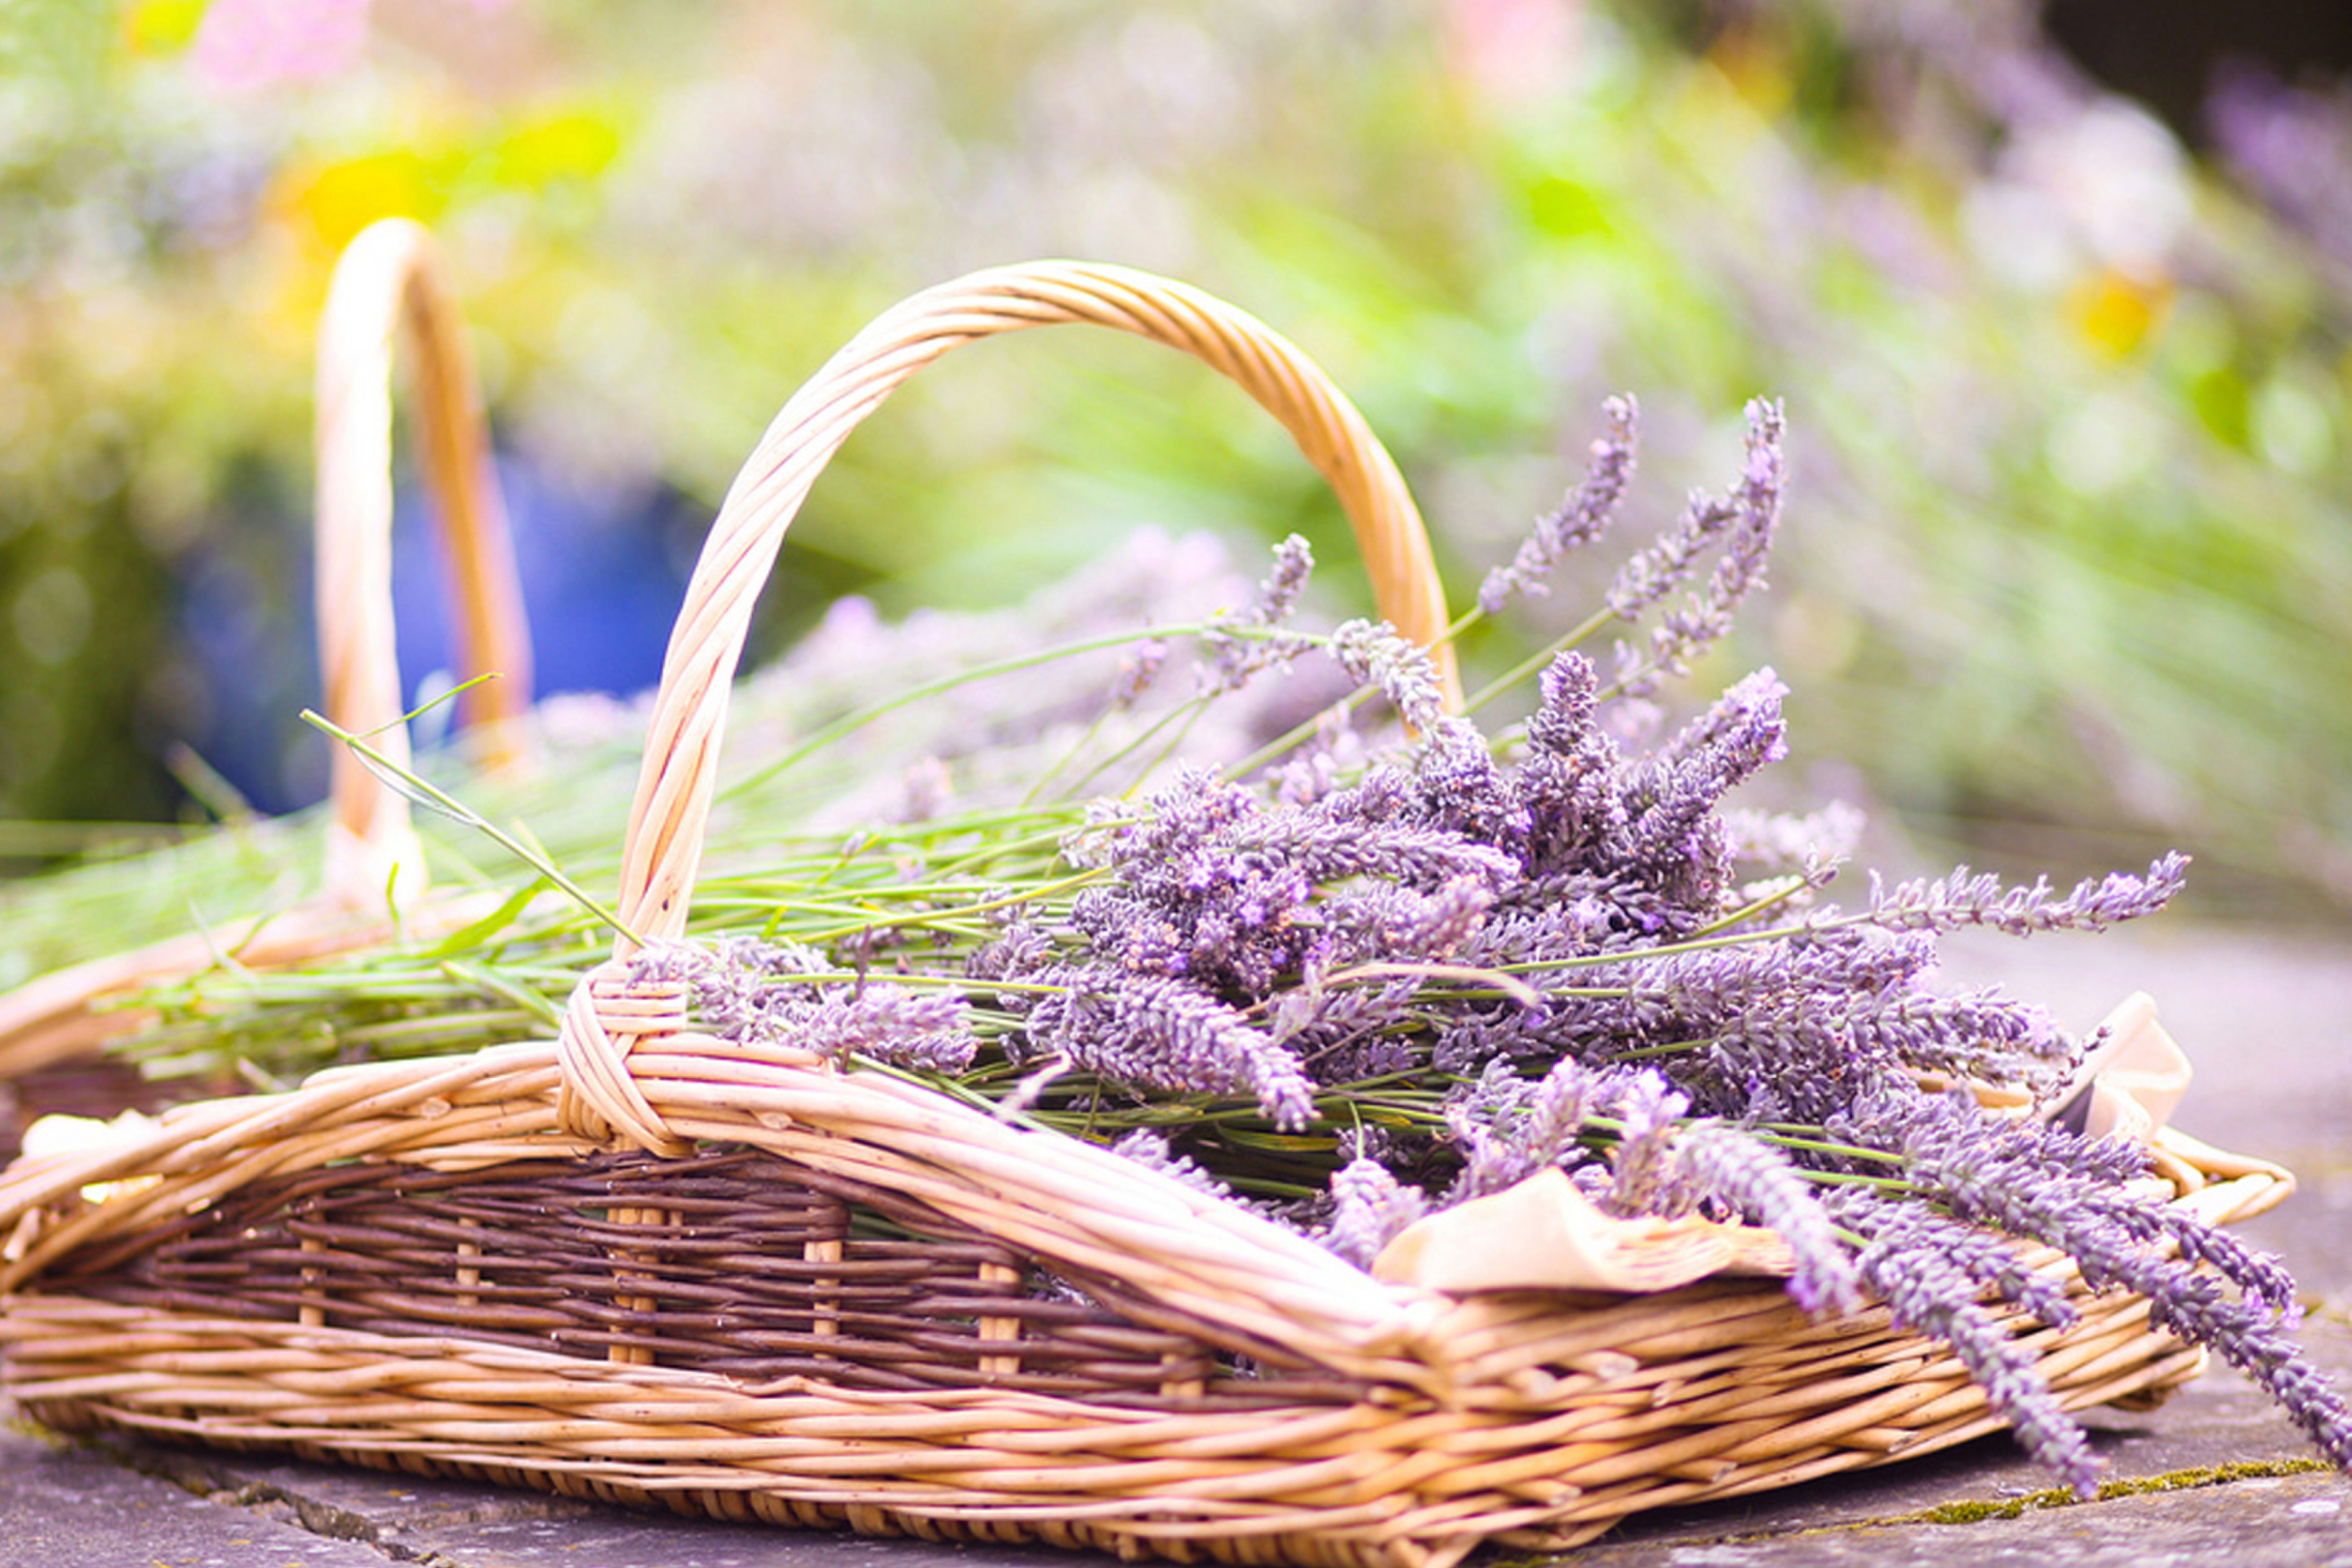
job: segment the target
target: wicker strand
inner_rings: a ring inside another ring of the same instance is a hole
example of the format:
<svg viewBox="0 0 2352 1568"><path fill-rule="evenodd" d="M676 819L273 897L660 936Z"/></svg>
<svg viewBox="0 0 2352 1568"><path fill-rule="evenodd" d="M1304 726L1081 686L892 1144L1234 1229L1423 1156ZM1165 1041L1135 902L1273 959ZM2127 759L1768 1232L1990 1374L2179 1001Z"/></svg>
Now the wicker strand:
<svg viewBox="0 0 2352 1568"><path fill-rule="evenodd" d="M642 963L610 960L594 969L572 994L556 1050L562 1078L555 1112L559 1129L597 1145L621 1139L655 1153L677 1154L690 1146L672 1132L639 1088L627 1061L631 1048L646 1035L673 1035L686 1026L686 988L678 983L641 979Z"/></svg>

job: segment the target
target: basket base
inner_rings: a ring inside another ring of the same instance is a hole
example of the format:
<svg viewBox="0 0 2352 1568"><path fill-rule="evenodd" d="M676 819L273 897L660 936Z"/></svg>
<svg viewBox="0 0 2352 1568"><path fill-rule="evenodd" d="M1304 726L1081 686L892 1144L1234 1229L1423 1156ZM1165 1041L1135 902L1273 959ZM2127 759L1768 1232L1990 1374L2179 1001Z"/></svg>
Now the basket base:
<svg viewBox="0 0 2352 1568"><path fill-rule="evenodd" d="M1119 1410L1008 1390L902 1392L840 1388L797 1378L758 1389L708 1373L575 1359L458 1341L177 1314L83 1300L17 1295L0 1321L11 1388L27 1415L50 1425L483 1481L727 1520L939 1541L1043 1544L1183 1562L1288 1563L1309 1568L1448 1568L1480 1544L1555 1552L1592 1540L1631 1512L1752 1492L1924 1454L2000 1428L1977 1391L1918 1342L1859 1318L1843 1321L1842 1375L1812 1358L1788 1368L1785 1387L1753 1366L1661 1383L1662 1365L1591 1382L1571 1407L1513 1412L1438 1407L1421 1398L1271 1409ZM2097 1297L2074 1331L2034 1333L2061 1400L2077 1408L2185 1382L2203 1355L2144 1327L2145 1303ZM1720 1307L1769 1305L1750 1290L1722 1290Z"/></svg>

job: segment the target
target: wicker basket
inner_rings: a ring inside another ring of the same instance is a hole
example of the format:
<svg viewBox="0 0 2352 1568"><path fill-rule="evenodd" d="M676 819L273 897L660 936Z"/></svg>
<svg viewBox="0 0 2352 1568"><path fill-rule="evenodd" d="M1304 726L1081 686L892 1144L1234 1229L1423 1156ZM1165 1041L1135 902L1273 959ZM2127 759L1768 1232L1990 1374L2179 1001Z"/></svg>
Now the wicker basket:
<svg viewBox="0 0 2352 1568"><path fill-rule="evenodd" d="M467 1058L338 1068L287 1095L194 1104L115 1148L13 1169L0 1184L9 1388L38 1419L496 1479L734 1518L946 1539L1034 1541L1188 1559L1443 1566L1482 1543L1565 1548L1640 1509L1751 1491L1944 1447L2000 1425L1957 1361L1875 1310L1811 1321L1770 1279L1714 1278L1648 1296L1517 1289L1461 1296L1380 1282L1286 1230L1078 1141L1013 1126L893 1077L691 1032L681 984L646 978L640 946L627 943L578 988L560 1040L505 1045ZM1444 621L1420 524L1392 465L1322 375L1264 327L1186 288L1111 268L1055 264L985 272L919 296L876 321L789 403L727 499L673 638L625 851L620 916L651 947L682 941L734 661L782 532L826 458L894 384L961 342L1028 325L1087 320L1185 349L1237 380L1286 425L1348 506L1395 623L1427 639ZM2011 1319L2068 1407L2155 1395L2194 1374L2202 1353L2149 1328L2144 1300L2084 1291L2062 1256L2032 1257L2083 1299L2067 1332ZM2285 1194L2284 1173L2164 1135L2179 1202L2214 1220L2252 1213Z"/></svg>
<svg viewBox="0 0 2352 1568"><path fill-rule="evenodd" d="M509 770L520 761L520 716L530 696L530 650L502 502L488 465L487 429L455 303L429 235L413 221L389 218L361 233L338 262L320 326L317 374L315 542L323 713L404 762L408 756L392 612L392 391L394 337L405 337L414 361L413 397L424 469L448 548L462 669L499 675L465 694L485 769ZM286 965L392 940L398 918L411 928L472 919L479 900L428 901L407 799L338 748L325 815L321 891L301 905L58 969L0 997L0 1082L86 1055L142 1022L135 1011L109 1006L109 998L205 969L227 951L249 969Z"/></svg>

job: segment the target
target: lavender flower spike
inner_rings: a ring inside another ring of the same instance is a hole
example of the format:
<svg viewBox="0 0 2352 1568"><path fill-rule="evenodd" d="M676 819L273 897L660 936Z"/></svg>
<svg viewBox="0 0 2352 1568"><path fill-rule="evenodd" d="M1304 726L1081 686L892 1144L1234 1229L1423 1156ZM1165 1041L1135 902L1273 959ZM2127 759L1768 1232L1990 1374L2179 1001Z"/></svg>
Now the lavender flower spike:
<svg viewBox="0 0 2352 1568"><path fill-rule="evenodd" d="M1223 628L1211 628L1202 637L1208 657L1200 674L1208 695L1237 689L1262 669L1287 663L1309 645L1299 634L1276 631L1296 608L1315 563L1306 540L1294 532L1276 547L1274 567L1259 586L1258 596L1247 615L1228 623L1232 627L1276 634L1246 639Z"/></svg>
<svg viewBox="0 0 2352 1568"><path fill-rule="evenodd" d="M1428 652L1384 624L1357 618L1342 624L1330 634L1330 651L1352 679L1378 688L1412 730L1424 735L1433 733L1447 722L1439 678Z"/></svg>
<svg viewBox="0 0 2352 1568"><path fill-rule="evenodd" d="M1621 645L1621 687L1628 697L1647 697L1662 676L1685 674L1695 658L1730 631L1738 606L1765 582L1766 564L1778 525L1786 475L1782 447L1783 418L1779 404L1758 398L1747 407L1750 429L1741 480L1723 501L1696 494L1680 521L1654 548L1628 563L1608 593L1611 611L1628 620L1662 600L1694 571L1698 555L1719 539L1724 546L1704 592L1688 595L1653 629L1647 659Z"/></svg>
<svg viewBox="0 0 2352 1568"><path fill-rule="evenodd" d="M2018 1339L1977 1298L1979 1282L1946 1254L1946 1230L1929 1212L1851 1199L1839 1204L1839 1219L1870 1237L1855 1260L1863 1282L1885 1303L1899 1326L1937 1338L1951 1349L2029 1453L2061 1477L2080 1496L2093 1496L2104 1462L2051 1391L2031 1348Z"/></svg>
<svg viewBox="0 0 2352 1568"><path fill-rule="evenodd" d="M1539 518L1509 566L1493 570L1479 588L1479 607L1489 616L1496 613L1512 598L1522 594L1541 595L1549 591L1542 580L1569 552L1601 537L1630 483L1635 468L1638 409L1631 395L1612 396L1602 405L1607 434L1593 442L1584 479L1556 510Z"/></svg>
<svg viewBox="0 0 2352 1568"><path fill-rule="evenodd" d="M1323 1237L1324 1246L1361 1268L1368 1268L1387 1243L1423 1214L1427 1197L1419 1188L1404 1185L1373 1158L1359 1156L1332 1177L1333 1214Z"/></svg>
<svg viewBox="0 0 2352 1568"><path fill-rule="evenodd" d="M1028 1031L1042 1050L1063 1052L1076 1066L1126 1087L1181 1094L1252 1094L1263 1115L1286 1131L1298 1131L1312 1118L1315 1087L1294 1055L1255 1027L1237 1011L1177 980L1146 975L1125 977L1109 987L1069 970L1071 991L1039 1001L1031 1013Z"/></svg>
<svg viewBox="0 0 2352 1568"><path fill-rule="evenodd" d="M1862 1302L1860 1277L1833 1221L1806 1182L1780 1152L1746 1131L1718 1121L1704 1121L1685 1126L1674 1143L1678 1179L1698 1197L1726 1204L1748 1221L1768 1226L1789 1243L1794 1264L1788 1292L1809 1314L1840 1313L1855 1310Z"/></svg>
<svg viewBox="0 0 2352 1568"><path fill-rule="evenodd" d="M1737 527L1742 531L1741 551L1747 560L1738 577L1757 576L1778 515L1785 468L1780 447L1785 425L1778 404L1759 399L1748 405L1750 432L1741 481L1728 497L1717 499L1696 490L1675 523L1623 565L1605 595L1609 609L1622 619L1633 620L1690 578L1706 551Z"/></svg>
<svg viewBox="0 0 2352 1568"><path fill-rule="evenodd" d="M2176 851L2156 860L2144 878L2119 872L2081 881L2065 898L2053 898L2046 879L2022 889L2006 889L1990 874L1971 876L1963 867L1943 879L1921 879L1886 889L1874 876L1869 922L1886 929L1948 931L1968 926L1982 926L2016 935L2065 929L2095 931L2161 910L2184 885L2189 858Z"/></svg>

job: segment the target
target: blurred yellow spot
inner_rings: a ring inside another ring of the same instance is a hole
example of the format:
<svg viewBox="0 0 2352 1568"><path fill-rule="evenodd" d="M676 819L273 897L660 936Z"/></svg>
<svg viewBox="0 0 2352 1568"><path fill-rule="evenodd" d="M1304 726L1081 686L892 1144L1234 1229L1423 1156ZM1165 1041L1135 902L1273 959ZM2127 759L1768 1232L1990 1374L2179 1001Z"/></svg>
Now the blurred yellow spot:
<svg viewBox="0 0 2352 1568"><path fill-rule="evenodd" d="M537 189L563 179L588 179L602 172L618 153L621 138L613 125L598 115L583 111L557 115L522 125L505 139L497 153L497 179L500 184Z"/></svg>
<svg viewBox="0 0 2352 1568"><path fill-rule="evenodd" d="M2108 268L2077 283L2068 295L2067 311L2077 330L2093 347L2113 358L2127 354L2143 341L2161 315L2171 293L2168 283L2160 279L2147 281Z"/></svg>
<svg viewBox="0 0 2352 1568"><path fill-rule="evenodd" d="M1537 181L1527 195L1529 216L1541 231L1565 239L1606 237L1612 227L1604 199L1590 186L1562 176L1549 175Z"/></svg>
<svg viewBox="0 0 2352 1568"><path fill-rule="evenodd" d="M176 53L188 46L194 37L207 7L208 0L139 0L124 8L121 16L121 42L126 50L133 55L156 56Z"/></svg>
<svg viewBox="0 0 2352 1568"><path fill-rule="evenodd" d="M329 253L339 253L359 232L381 218L398 216L428 220L438 214L445 201L426 160L413 152L396 151L365 156L310 171L291 173L282 187L283 199L277 205Z"/></svg>

